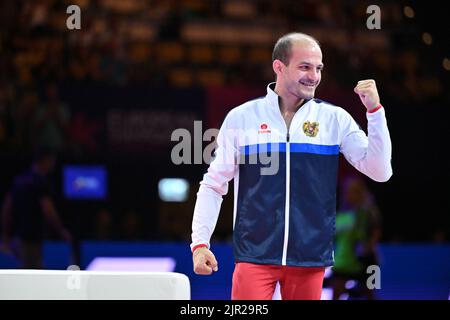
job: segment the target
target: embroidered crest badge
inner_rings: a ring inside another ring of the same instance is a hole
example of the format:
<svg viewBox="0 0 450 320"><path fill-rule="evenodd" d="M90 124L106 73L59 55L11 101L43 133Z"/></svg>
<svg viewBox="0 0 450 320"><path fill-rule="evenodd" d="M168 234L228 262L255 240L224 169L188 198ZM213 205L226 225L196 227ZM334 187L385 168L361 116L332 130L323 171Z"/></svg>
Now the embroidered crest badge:
<svg viewBox="0 0 450 320"><path fill-rule="evenodd" d="M317 135L319 128L319 124L318 122L314 122L310 123L310 121L306 121L303 125L303 130L307 137L314 137Z"/></svg>

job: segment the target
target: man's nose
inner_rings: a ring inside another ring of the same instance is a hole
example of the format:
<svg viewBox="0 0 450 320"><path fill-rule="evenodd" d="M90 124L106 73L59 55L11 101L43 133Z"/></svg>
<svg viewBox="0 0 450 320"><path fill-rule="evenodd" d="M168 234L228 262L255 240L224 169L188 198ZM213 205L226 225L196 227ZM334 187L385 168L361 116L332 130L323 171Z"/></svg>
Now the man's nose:
<svg viewBox="0 0 450 320"><path fill-rule="evenodd" d="M320 71L316 70L313 69L308 72L308 80L312 82L317 82L320 76L319 72Z"/></svg>

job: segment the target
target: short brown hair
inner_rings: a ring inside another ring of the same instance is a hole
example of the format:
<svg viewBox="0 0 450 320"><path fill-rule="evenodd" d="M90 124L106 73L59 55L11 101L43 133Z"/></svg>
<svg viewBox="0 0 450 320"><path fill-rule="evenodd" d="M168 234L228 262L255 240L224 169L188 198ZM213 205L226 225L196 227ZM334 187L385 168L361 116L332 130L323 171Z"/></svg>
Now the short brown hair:
<svg viewBox="0 0 450 320"><path fill-rule="evenodd" d="M272 62L277 59L281 61L286 65L288 65L290 60L291 54L292 40L301 38L308 39L314 42L319 46L320 46L319 42L313 37L303 33L298 32L294 32L285 35L278 39L274 47L272 54Z"/></svg>

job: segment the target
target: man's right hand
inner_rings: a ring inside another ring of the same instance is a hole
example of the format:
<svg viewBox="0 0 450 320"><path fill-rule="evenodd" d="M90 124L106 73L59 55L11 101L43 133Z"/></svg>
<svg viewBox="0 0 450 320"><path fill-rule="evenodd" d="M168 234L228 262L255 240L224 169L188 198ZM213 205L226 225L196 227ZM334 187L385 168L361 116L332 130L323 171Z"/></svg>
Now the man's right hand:
<svg viewBox="0 0 450 320"><path fill-rule="evenodd" d="M209 249L205 247L201 247L196 249L193 253L193 257L194 273L201 275L210 275L214 271L218 271L218 264L213 253Z"/></svg>

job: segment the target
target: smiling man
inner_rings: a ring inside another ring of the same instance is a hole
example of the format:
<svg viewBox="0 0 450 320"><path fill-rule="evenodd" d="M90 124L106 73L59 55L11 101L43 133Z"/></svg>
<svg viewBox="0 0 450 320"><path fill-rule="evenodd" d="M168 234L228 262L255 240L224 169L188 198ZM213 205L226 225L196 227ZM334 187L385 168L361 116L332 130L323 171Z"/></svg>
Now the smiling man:
<svg viewBox="0 0 450 320"><path fill-rule="evenodd" d="M318 42L310 36L300 33L291 33L280 38L274 46L272 66L276 76L276 82L268 85L266 97L247 102L231 110L225 119L217 139L216 156L200 184L192 225L192 245L194 272L206 275L218 270L218 264L210 248L210 239L217 221L223 196L227 193L229 180L234 179L234 228L233 239L235 263L232 287L232 299L271 299L278 281L283 299L320 299L325 268L334 264L333 243L336 208L336 192L339 151L358 170L377 182L386 182L391 176L391 143L384 110L381 104L374 79L359 81L354 90L367 110L368 136L344 109L314 98L315 90L321 81L322 53ZM248 161L249 156L268 151L279 160L278 170L273 174L261 174L264 164Z"/></svg>

